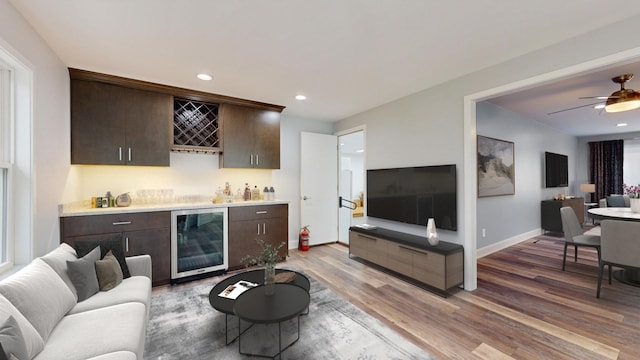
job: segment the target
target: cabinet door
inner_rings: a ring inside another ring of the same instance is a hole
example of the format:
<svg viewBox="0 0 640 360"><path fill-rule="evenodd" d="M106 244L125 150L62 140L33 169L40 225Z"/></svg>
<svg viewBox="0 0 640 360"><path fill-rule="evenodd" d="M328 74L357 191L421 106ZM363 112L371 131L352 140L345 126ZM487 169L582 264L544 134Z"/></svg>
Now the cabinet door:
<svg viewBox="0 0 640 360"><path fill-rule="evenodd" d="M394 271L407 276L412 276L413 272L413 251L399 244L392 242L387 242L387 268Z"/></svg>
<svg viewBox="0 0 640 360"><path fill-rule="evenodd" d="M349 233L349 254L365 259L367 255L367 239L362 238L357 232L351 231Z"/></svg>
<svg viewBox="0 0 640 360"><path fill-rule="evenodd" d="M125 162L129 165L164 166L170 166L170 151L172 133L173 99L171 95L133 89L122 88L123 94L128 100L126 109L125 154Z"/></svg>
<svg viewBox="0 0 640 360"><path fill-rule="evenodd" d="M125 256L131 256L147 254L151 256L152 264L152 279L154 284L164 284L169 282L170 278L171 263L170 250L171 237L170 228L157 229L126 232L123 234L125 245Z"/></svg>
<svg viewBox="0 0 640 360"><path fill-rule="evenodd" d="M413 278L424 283L432 286L441 290L446 290L445 277L445 256L437 253L415 250L414 249L413 258Z"/></svg>
<svg viewBox="0 0 640 360"><path fill-rule="evenodd" d="M229 269L231 270L245 267L241 260L246 255L257 255L259 247L256 241L258 234L257 229L258 223L253 220L247 220L245 221L229 221L228 240L228 247Z"/></svg>
<svg viewBox="0 0 640 360"><path fill-rule="evenodd" d="M270 219L265 219L258 222L258 226L261 227L261 234L259 234L257 238L263 240L265 244L270 244L274 247L278 247L284 242L283 246L279 251L279 255L283 260L288 254L288 218L272 218Z"/></svg>
<svg viewBox="0 0 640 360"><path fill-rule="evenodd" d="M96 82L80 80L71 80L71 164L78 164L119 165L124 163L123 153L125 144L125 105L126 99L119 94L120 87Z"/></svg>
<svg viewBox="0 0 640 360"><path fill-rule="evenodd" d="M254 167L268 169L280 169L280 113L276 111L270 111L264 110L262 111L257 111L255 115L255 149L256 159Z"/></svg>
<svg viewBox="0 0 640 360"><path fill-rule="evenodd" d="M252 161L254 154L254 120L255 110L251 108L235 105L223 104L221 114L223 137L223 142L222 144L223 150L221 158L222 167L229 168L248 168L253 167Z"/></svg>

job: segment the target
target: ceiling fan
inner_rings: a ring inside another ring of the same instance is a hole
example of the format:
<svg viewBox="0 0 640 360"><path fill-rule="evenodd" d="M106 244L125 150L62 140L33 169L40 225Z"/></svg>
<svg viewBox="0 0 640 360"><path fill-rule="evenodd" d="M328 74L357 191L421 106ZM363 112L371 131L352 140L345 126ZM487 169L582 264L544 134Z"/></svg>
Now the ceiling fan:
<svg viewBox="0 0 640 360"><path fill-rule="evenodd" d="M611 80L615 83L620 84L620 90L614 92L608 96L602 96L580 97L580 99L595 99L606 100L604 110L609 113L623 112L640 108L640 92L630 89L625 88L625 83L633 78L634 74L624 74L612 78ZM595 103L569 108L549 113L547 115L551 115L562 112L589 106L594 106L602 103L601 101Z"/></svg>

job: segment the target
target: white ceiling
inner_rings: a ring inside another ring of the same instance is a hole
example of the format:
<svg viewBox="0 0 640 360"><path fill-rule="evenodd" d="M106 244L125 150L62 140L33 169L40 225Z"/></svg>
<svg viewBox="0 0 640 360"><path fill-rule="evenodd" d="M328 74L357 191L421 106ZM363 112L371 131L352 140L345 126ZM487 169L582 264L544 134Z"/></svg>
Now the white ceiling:
<svg viewBox="0 0 640 360"><path fill-rule="evenodd" d="M285 114L292 117L335 121L458 77L640 13L640 8L622 0L548 0L526 1L500 0L375 0L337 0L315 1L293 0L127 0L10 0L53 49L67 66L287 106ZM575 96L609 93L616 89L607 76L597 80L609 87L581 92ZM214 75L214 81L203 82L194 78L199 71ZM297 93L304 93L309 99L302 102L293 99ZM602 11L605 5L611 8L624 7L625 11Z"/></svg>

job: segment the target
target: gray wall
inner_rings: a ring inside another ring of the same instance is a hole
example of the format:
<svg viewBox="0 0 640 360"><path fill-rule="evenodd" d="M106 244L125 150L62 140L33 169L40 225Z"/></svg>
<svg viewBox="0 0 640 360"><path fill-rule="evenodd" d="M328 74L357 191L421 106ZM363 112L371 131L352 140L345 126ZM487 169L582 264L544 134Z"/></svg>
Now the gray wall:
<svg viewBox="0 0 640 360"><path fill-rule="evenodd" d="M549 199L560 193L570 195L583 196L578 192L579 184L576 180L577 142L577 138L559 132L547 126L485 101L477 104L476 112L477 134L508 141L514 142L515 156L515 176L516 184L515 195L478 198L477 203L477 239L478 249L540 228L540 200ZM544 151L567 155L569 162L569 188L545 188L544 173ZM486 237L482 237L482 229L486 229Z"/></svg>

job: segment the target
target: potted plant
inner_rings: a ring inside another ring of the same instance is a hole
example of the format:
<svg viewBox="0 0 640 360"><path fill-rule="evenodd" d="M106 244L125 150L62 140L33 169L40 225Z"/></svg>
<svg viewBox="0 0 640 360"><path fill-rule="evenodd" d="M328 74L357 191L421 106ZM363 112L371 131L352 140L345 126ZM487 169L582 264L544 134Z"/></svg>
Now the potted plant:
<svg viewBox="0 0 640 360"><path fill-rule="evenodd" d="M279 250L286 245L284 241L277 246L270 244L266 244L263 240L259 239L257 241L262 251L256 255L248 255L242 258L241 261L246 267L256 265L265 267L265 280L264 284L267 286L266 291L267 294L273 294L273 285L275 282L275 264L283 258L279 254Z"/></svg>
<svg viewBox="0 0 640 360"><path fill-rule="evenodd" d="M629 196L630 202L631 211L635 213L640 213L640 185L631 185L623 184L623 190L624 194Z"/></svg>

